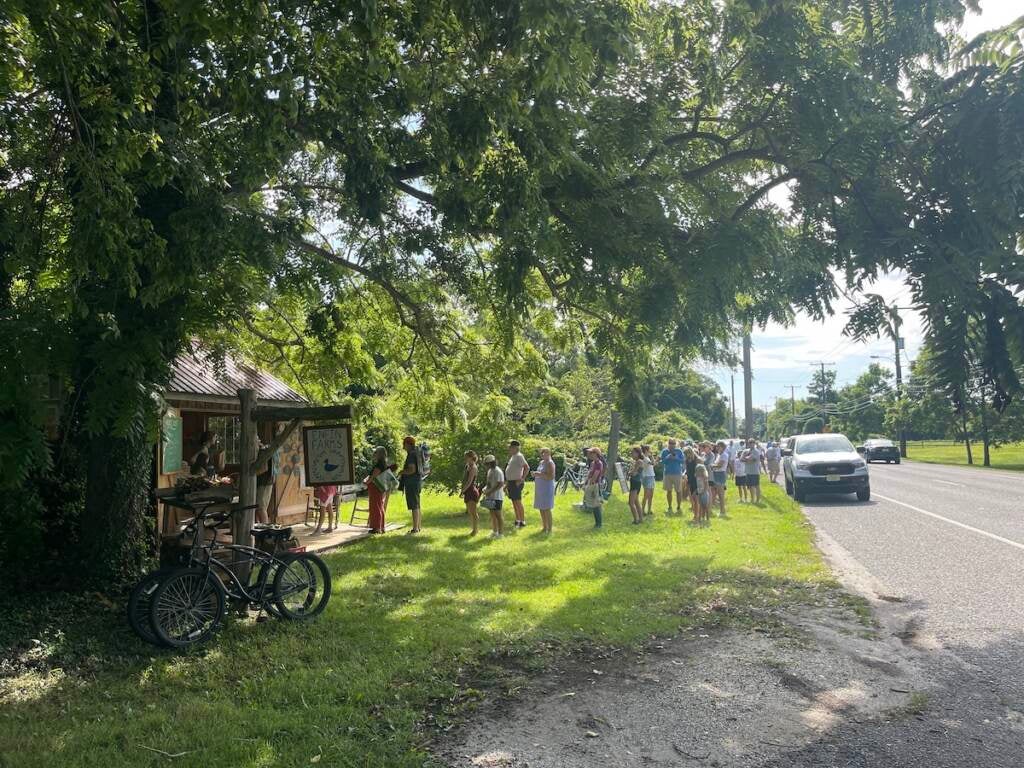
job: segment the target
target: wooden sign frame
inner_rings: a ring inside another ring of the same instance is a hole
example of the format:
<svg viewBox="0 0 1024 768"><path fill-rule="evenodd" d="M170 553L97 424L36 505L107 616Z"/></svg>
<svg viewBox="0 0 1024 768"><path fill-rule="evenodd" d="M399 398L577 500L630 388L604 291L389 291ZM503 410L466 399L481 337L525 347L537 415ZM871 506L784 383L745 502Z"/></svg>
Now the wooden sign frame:
<svg viewBox="0 0 1024 768"><path fill-rule="evenodd" d="M355 476L354 457L351 424L335 424L337 425L303 426L303 453L305 477L305 487L313 487L327 485L350 485L355 483ZM346 434L347 449L348 474L344 477L325 480L314 480L321 472L311 472L311 464L310 437L313 433L321 431L340 431Z"/></svg>

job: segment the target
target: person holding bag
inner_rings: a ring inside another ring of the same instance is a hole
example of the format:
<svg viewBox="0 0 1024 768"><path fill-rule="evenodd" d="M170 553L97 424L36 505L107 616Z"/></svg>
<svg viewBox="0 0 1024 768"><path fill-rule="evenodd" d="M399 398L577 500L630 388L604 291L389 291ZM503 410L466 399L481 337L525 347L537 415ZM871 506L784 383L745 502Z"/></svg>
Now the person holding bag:
<svg viewBox="0 0 1024 768"><path fill-rule="evenodd" d="M385 530L386 510L390 492L398 487L399 481L394 472L396 465L388 465L387 450L383 447L377 447L373 452L371 474L362 481L367 488L369 501L368 526L372 534L382 534Z"/></svg>
<svg viewBox="0 0 1024 768"><path fill-rule="evenodd" d="M603 504L604 500L602 492L601 484L605 471L605 466L600 449L592 446L587 453L590 460L590 465L584 491L584 506L592 512L594 516L596 529L601 529L603 522Z"/></svg>

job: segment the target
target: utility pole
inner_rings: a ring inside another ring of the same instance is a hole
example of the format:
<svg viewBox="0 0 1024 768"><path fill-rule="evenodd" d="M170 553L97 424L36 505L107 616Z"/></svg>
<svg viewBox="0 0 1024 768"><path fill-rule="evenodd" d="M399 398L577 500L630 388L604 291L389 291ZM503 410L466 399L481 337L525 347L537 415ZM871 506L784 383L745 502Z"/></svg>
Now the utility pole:
<svg viewBox="0 0 1024 768"><path fill-rule="evenodd" d="M732 430L731 435L734 440L737 436L737 420L736 415L735 392L735 387L734 374L730 374L731 390L731 397L732 421Z"/></svg>
<svg viewBox="0 0 1024 768"><path fill-rule="evenodd" d="M745 328L743 339L743 361L744 383L745 405L744 411L745 415L745 437L748 439L753 436L753 414L752 391L751 348L751 337L749 328Z"/></svg>
<svg viewBox="0 0 1024 768"><path fill-rule="evenodd" d="M897 401L900 419L897 427L900 456L905 459L907 455L907 446L902 416L903 396L903 389L901 356L904 345L904 341L900 334L901 319L898 311L898 307L894 304L891 309L892 327L892 334L895 348L894 352Z"/></svg>
<svg viewBox="0 0 1024 768"><path fill-rule="evenodd" d="M830 367L834 367L836 363L831 363L823 361L811 362L811 366L820 366L821 376L821 390L818 394L820 399L824 418L823 419L825 424L829 424L828 413L828 391L827 382L825 376L825 370L826 366Z"/></svg>

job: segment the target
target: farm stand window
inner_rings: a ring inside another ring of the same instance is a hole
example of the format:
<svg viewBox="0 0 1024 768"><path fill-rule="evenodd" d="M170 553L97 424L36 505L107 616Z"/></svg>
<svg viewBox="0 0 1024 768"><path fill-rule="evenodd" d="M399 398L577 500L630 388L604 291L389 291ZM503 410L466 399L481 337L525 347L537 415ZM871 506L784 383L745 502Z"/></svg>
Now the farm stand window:
<svg viewBox="0 0 1024 768"><path fill-rule="evenodd" d="M207 429L219 435L224 449L224 464L240 464L240 440L241 428L239 416L209 416L207 423Z"/></svg>

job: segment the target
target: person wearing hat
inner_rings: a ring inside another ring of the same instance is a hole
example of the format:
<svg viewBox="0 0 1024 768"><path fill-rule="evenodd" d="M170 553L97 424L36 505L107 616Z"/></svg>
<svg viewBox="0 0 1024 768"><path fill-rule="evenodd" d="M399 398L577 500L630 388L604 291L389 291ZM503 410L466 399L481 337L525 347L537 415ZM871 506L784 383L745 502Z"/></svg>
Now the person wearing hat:
<svg viewBox="0 0 1024 768"><path fill-rule="evenodd" d="M414 534L421 531L421 504L420 499L424 472L421 464L420 453L417 449L415 439L411 436L406 436L403 440L403 447L406 451L406 457L402 472L401 482L405 497L407 506L412 516L412 527L409 533Z"/></svg>
<svg viewBox="0 0 1024 768"><path fill-rule="evenodd" d="M502 507L504 498L505 476L501 468L497 466L496 456L489 454L484 457L483 462L487 470L485 486L482 491L482 504L490 513L492 531L491 538L501 538L503 533Z"/></svg>

